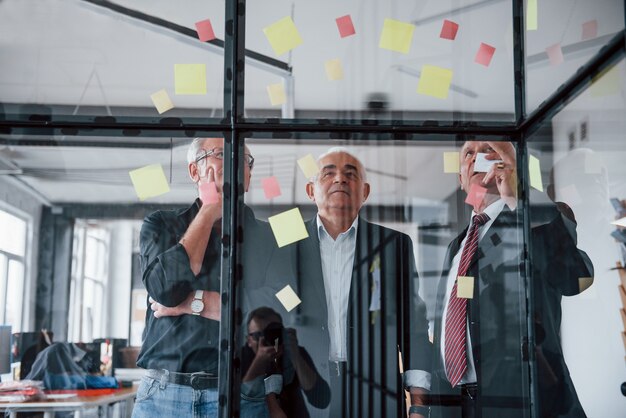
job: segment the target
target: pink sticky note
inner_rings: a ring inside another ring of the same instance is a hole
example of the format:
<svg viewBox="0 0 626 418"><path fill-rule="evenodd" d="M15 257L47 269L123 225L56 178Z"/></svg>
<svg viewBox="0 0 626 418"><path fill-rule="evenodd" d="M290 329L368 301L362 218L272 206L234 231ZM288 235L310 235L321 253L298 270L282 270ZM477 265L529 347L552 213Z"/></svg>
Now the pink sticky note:
<svg viewBox="0 0 626 418"><path fill-rule="evenodd" d="M454 40L456 36L459 26L458 24L452 21L446 20L444 20L441 31L440 36L440 38L452 40Z"/></svg>
<svg viewBox="0 0 626 418"><path fill-rule="evenodd" d="M550 63L552 66L556 66L562 63L563 63L564 59L560 43L558 43L546 48L546 52L549 58Z"/></svg>
<svg viewBox="0 0 626 418"><path fill-rule="evenodd" d="M355 34L355 29L350 15L346 15L336 19L336 22L341 38L344 38Z"/></svg>
<svg viewBox="0 0 626 418"><path fill-rule="evenodd" d="M210 21L211 20L207 19L202 21L196 22L195 25L200 41L204 42L212 40L216 38Z"/></svg>
<svg viewBox="0 0 626 418"><path fill-rule="evenodd" d="M598 27L598 25L597 20L591 20L593 21L588 21L583 23L582 28L582 39L583 41L597 37Z"/></svg>
<svg viewBox="0 0 626 418"><path fill-rule="evenodd" d="M270 199L280 196L281 194L280 186L276 177L272 176L273 177L268 177L261 180L263 189L265 194L265 198Z"/></svg>
<svg viewBox="0 0 626 418"><path fill-rule="evenodd" d="M219 196L215 182L211 181L211 182L201 184L199 188L200 199L202 200L203 204L213 204L219 202Z"/></svg>
<svg viewBox="0 0 626 418"><path fill-rule="evenodd" d="M465 203L472 206L478 206L482 201L486 195L487 189L476 184L472 184L469 192L466 198Z"/></svg>
<svg viewBox="0 0 626 418"><path fill-rule="evenodd" d="M481 43L480 47L475 57L474 61L479 64L486 66L489 66L496 49L488 44Z"/></svg>

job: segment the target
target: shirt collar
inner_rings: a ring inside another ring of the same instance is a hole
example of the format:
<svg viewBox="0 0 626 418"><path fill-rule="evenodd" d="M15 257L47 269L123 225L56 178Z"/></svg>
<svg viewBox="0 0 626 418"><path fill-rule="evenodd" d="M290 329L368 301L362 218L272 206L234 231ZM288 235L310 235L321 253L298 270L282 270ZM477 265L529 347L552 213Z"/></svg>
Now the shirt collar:
<svg viewBox="0 0 626 418"><path fill-rule="evenodd" d="M489 216L489 221L493 221L497 218L504 208L506 202L502 199L498 199L498 200L492 203L484 209L483 213ZM474 217L477 213L473 210L472 211L472 222Z"/></svg>
<svg viewBox="0 0 626 418"><path fill-rule="evenodd" d="M318 213L316 216L316 221L318 236L318 238L321 242L322 238L322 234L326 234L327 237L331 238L326 229ZM349 227L347 231L341 233L338 238L353 231L357 233L359 216L358 214L350 227Z"/></svg>

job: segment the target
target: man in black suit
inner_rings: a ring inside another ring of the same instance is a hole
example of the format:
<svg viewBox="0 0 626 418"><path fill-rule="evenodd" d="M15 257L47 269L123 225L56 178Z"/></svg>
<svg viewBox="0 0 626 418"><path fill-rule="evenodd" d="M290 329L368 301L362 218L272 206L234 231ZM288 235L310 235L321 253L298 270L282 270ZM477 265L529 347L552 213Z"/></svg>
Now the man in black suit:
<svg viewBox="0 0 626 418"><path fill-rule="evenodd" d="M424 305L417 293L418 282L411 240L407 235L366 221L359 213L370 192L365 170L360 161L343 148L332 148L318 159L319 172L306 186L307 195L318 207L317 216L305 223L310 237L298 243L299 294L303 302L299 308L302 326L298 334L309 350L316 346L314 357L318 370L326 373L331 384L331 403L327 416L334 417L348 416L349 409L359 416L406 416L405 387L410 388L413 404L412 417L427 415L427 409L419 407L422 401L420 395L431 385L429 372L431 351ZM405 372L401 379L398 349L403 357Z"/></svg>
<svg viewBox="0 0 626 418"><path fill-rule="evenodd" d="M524 279L523 272L523 231L522 214L517 207L517 183L515 150L511 143L468 141L463 146L460 157L460 184L473 208L471 224L449 245L436 299L432 378L433 417L507 417L528 416L530 407L530 382L536 382L538 410L542 417L585 417L563 357L560 339L561 297L574 295L587 288L594 269L587 255L576 247L576 224L571 210L561 203L547 208L549 222L537 226L532 219L539 211L531 210L531 248L532 277ZM529 373L528 360L527 317L533 321L535 338L534 354L536 367ZM486 155L486 160L498 160L485 172L475 171L475 165L478 153Z"/></svg>

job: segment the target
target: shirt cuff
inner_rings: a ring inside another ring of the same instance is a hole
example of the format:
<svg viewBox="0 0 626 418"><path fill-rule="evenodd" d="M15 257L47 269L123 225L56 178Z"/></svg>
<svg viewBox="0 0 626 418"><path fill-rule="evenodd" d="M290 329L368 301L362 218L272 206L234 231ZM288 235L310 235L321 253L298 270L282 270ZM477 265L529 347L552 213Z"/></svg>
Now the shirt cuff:
<svg viewBox="0 0 626 418"><path fill-rule="evenodd" d="M411 387L420 387L430 391L431 385L431 374L425 371L421 370L407 370L404 374L404 384L407 389Z"/></svg>

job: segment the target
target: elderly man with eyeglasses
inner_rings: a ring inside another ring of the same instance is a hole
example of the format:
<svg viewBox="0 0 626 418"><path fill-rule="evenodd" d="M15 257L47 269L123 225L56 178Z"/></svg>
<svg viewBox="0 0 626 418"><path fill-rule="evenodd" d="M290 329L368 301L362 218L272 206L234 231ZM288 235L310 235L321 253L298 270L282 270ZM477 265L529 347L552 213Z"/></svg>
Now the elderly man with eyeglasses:
<svg viewBox="0 0 626 418"><path fill-rule="evenodd" d="M138 390L133 417L217 417L218 405L218 360L219 326L221 307L220 295L222 192L223 182L223 138L196 138L190 145L187 156L189 176L197 186L199 196L189 208L171 211L157 211L145 218L140 235L140 247L142 278L149 295L143 342L137 365L148 370ZM250 208L244 207L244 238L243 263L255 279L248 283L264 283L271 276L280 275L282 267L288 265L279 260L277 247L264 245L272 239L270 229L255 218ZM254 159L246 148L244 174L244 189L248 191Z"/></svg>

